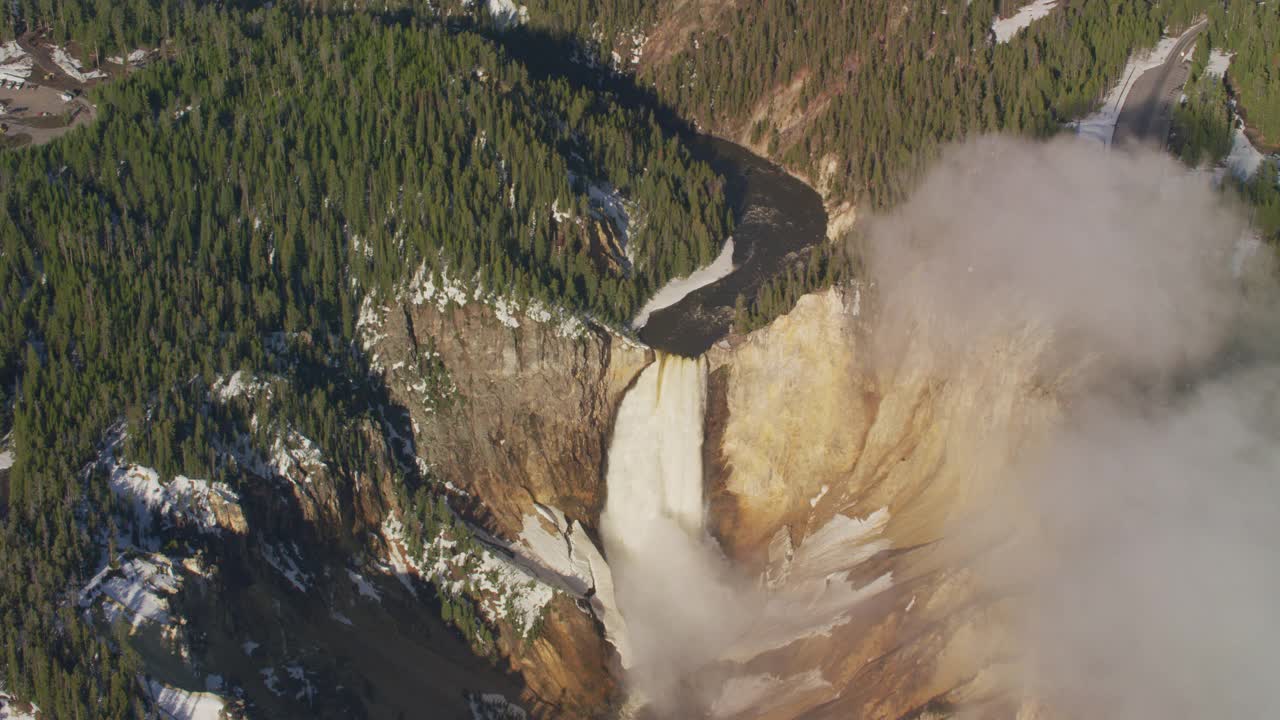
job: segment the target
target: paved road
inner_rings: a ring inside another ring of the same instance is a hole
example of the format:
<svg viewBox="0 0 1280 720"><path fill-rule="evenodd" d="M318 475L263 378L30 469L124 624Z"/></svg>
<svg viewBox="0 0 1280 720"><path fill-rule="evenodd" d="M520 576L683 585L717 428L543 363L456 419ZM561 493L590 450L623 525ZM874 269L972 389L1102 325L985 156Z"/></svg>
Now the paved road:
<svg viewBox="0 0 1280 720"><path fill-rule="evenodd" d="M1180 38L1165 63L1144 73L1131 88L1118 118L1112 142L1112 146L1123 146L1129 144L1151 144L1163 148L1168 138L1173 110L1189 72L1190 51L1197 37L1207 26L1207 21L1202 21L1187 30Z"/></svg>

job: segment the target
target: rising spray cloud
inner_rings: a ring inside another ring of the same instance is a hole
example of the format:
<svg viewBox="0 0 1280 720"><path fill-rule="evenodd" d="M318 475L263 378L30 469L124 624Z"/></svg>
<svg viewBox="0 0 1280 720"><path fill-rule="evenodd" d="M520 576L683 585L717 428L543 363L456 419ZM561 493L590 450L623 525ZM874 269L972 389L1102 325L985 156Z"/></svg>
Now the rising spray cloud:
<svg viewBox="0 0 1280 720"><path fill-rule="evenodd" d="M872 350L885 362L897 362L909 336L934 348L938 375L987 351L992 338L1017 336L1032 327L1053 337L1041 359L1043 375L1062 396L1062 422L1006 471L997 496L981 497L954 517L949 537L1006 538L981 569L988 590L1016 598L1017 671L1009 679L1011 691L1040 698L1052 717L1137 718L1275 717L1280 708L1267 675L1280 664L1280 624L1273 609L1280 582L1280 371L1274 344L1280 333L1280 310L1266 250L1242 263L1243 212L1210 188L1207 180L1155 152L1115 153L1075 141L1033 142L988 138L949 150L906 205L870 224L862 247L878 302Z"/></svg>

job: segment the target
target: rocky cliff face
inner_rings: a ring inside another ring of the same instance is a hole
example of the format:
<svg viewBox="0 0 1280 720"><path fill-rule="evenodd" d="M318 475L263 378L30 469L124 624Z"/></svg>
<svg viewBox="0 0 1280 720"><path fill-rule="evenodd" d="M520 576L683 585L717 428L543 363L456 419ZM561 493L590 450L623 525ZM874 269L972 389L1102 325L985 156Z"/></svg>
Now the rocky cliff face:
<svg viewBox="0 0 1280 720"><path fill-rule="evenodd" d="M775 587L848 579L858 590L858 601L832 624L743 661L738 672L752 679L727 688L722 716L899 718L947 715L962 706L990 716L1010 717L1019 701L996 681L1008 609L1005 601L981 590L973 575L984 545L963 532L966 514L996 499L1000 470L1059 416L1054 380L1039 372L1044 343L1033 333L957 354L926 346L920 333L889 353L871 342L878 329L859 312L867 302L857 293L828 292L804 297L792 312L726 350L713 350L707 445L713 532L728 555ZM748 695L772 684L767 709L735 711L728 695Z"/></svg>
<svg viewBox="0 0 1280 720"><path fill-rule="evenodd" d="M450 483L483 506L486 527L509 538L520 534L523 517L533 513L533 503L556 507L572 519L594 526L602 501L601 472L605 460L612 413L628 384L651 359L650 353L598 328L533 316L513 310L502 323L492 307L476 302L442 311L436 304L406 302L388 312L374 351L387 372L393 397L409 411L414 427L414 441L436 477ZM423 403L416 387L422 380L416 369L429 360L443 365L452 387L449 403Z"/></svg>
<svg viewBox="0 0 1280 720"><path fill-rule="evenodd" d="M530 687L526 703L547 716L593 716L611 705L616 687L616 659L587 603L598 581L585 566L604 499L603 475L613 414L621 397L638 372L652 360L652 353L609 332L535 306L516 308L500 300L480 302L448 289L423 291L421 282L409 296L378 311L366 324L367 349L385 374L392 399L407 411L412 436L408 443L424 471L451 489L450 502L469 521L483 528L515 561L559 590L542 610L538 633L525 635L503 625L499 647ZM545 547L558 545L562 563Z"/></svg>

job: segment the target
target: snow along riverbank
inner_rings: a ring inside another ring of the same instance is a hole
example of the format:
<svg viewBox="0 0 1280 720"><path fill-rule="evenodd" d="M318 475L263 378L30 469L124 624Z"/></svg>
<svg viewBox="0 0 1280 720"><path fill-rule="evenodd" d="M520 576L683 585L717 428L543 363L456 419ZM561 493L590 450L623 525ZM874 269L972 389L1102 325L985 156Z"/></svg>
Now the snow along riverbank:
<svg viewBox="0 0 1280 720"><path fill-rule="evenodd" d="M676 304L695 290L713 283L732 273L734 269L733 258L734 246L733 239L729 237L717 258L710 264L695 271L686 277L671 280L658 291L641 309L632 322L632 328L638 330L646 325L651 314Z"/></svg>

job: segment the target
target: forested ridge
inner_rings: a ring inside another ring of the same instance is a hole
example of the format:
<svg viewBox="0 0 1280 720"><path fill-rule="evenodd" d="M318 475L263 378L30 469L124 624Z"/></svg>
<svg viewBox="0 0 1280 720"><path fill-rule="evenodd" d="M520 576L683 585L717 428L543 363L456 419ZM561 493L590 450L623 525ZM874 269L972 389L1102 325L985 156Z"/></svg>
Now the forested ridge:
<svg viewBox="0 0 1280 720"><path fill-rule="evenodd" d="M831 206L850 199L862 210L887 208L902 200L942 145L989 131L1044 136L1065 131L1067 124L1097 108L1135 50L1154 46L1163 35L1177 33L1203 15L1210 20L1206 40L1196 45L1203 54L1212 46L1234 53L1227 79L1241 111L1266 143L1280 135L1278 55L1280 39L1280 5L1239 0L1224 3L1211 0L1064 0L1005 44L992 41L991 19L1011 15L1030 0L925 0L909 3L833 3L829 7L778 0L733 4L705 4L700 14L675 11L683 24L644 21L651 15L590 17L585 0L548 0L531 4L530 22L581 38L587 48L602 44L625 56L637 36L651 30L668 36L648 39L644 52L659 43L656 60L643 60L637 72L642 83L652 83L658 96L712 132L743 138L819 187ZM757 327L791 306L790 300L842 273L813 270L844 265L826 256L767 285L756 297L743 300L738 327ZM1226 95L1208 83L1195 85L1193 102L1179 111L1184 129L1194 123L1222 153ZM1229 182L1255 210L1256 225L1269 240L1280 232L1280 200L1270 178L1275 166L1266 162L1260 174L1246 183ZM667 14L681 3L668 3L656 16Z"/></svg>
<svg viewBox="0 0 1280 720"><path fill-rule="evenodd" d="M220 425L240 421L211 410L204 394L217 375L272 365L271 337L290 339L292 397L276 410L350 465L368 462L352 425L368 408L349 387L366 372L356 344L356 318L362 297L395 293L419 267L523 301L544 300L621 325L656 286L711 260L729 230L718 178L643 112L624 110L605 95L530 76L488 39L407 18L315 14L287 6L252 11L160 5L175 42L169 59L95 91L101 115L92 125L45 146L0 154L0 384L8 395L0 412L0 437L11 430L16 463L9 473L0 561L0 607L6 687L58 718L138 716L136 661L109 636L100 637L80 618L73 594L96 569L112 503L103 476L85 471L109 427L127 417L129 457L163 472L240 481L210 444ZM605 217L588 196L592 183L598 192L615 191L630 211L627 269L605 259L598 240Z"/></svg>
<svg viewBox="0 0 1280 720"><path fill-rule="evenodd" d="M1030 0L926 0L910 3L836 3L826 6L771 0L754 3L688 5L672 1L629 14L611 12L632 2L602 3L606 11L593 16L589 0L530 1L530 24L574 38L604 62L612 51L625 60L641 38L644 59L632 71L666 103L711 132L745 140L817 186L831 206L850 200L863 211L889 208L908 195L923 170L943 145L989 131L1044 136L1065 131L1068 124L1097 108L1135 50L1154 46L1163 34L1176 34L1203 15L1211 19L1207 42L1235 53L1227 79L1250 123L1269 139L1280 80L1275 67L1280 21L1276 4L1239 0L1223 3L1212 0L1064 0L1005 44L993 42L991 19L1011 15ZM756 327L790 308L790 300L844 273L812 269L843 267L829 252L808 267L797 267L740 304L738 328ZM1247 202L1259 208L1255 219L1267 238L1277 235L1275 192L1263 177L1236 184ZM1216 104L1202 119L1224 115L1227 109Z"/></svg>
<svg viewBox="0 0 1280 720"><path fill-rule="evenodd" d="M821 180L829 197L856 199L877 208L899 202L938 147L948 142L991 130L1046 135L1097 106L1134 48L1154 45L1166 28L1174 32L1213 5L1207 0L1142 1L1114 0L1067 0L1008 44L992 43L990 25L998 13L1008 15L1024 2L927 0L911 3L837 3L826 6L797 4L786 0L741 3L689 17L690 25L673 34L679 45L664 49L660 61L641 62L640 79L653 85L662 99L714 132L747 137L816 183ZM644 12L628 23L609 13L594 20L583 8L595 5L584 0L549 0L530 4L530 22L594 42L595 37L624 55L636 34L650 31ZM669 3L656 13L660 17L678 3Z"/></svg>
<svg viewBox="0 0 1280 720"><path fill-rule="evenodd" d="M1097 106L1135 49L1153 46L1164 32L1176 33L1202 14L1210 17L1209 42L1234 53L1231 83L1251 123L1269 143L1280 132L1275 58L1280 50L1280 10L1273 4L1239 0L1223 3L1210 0L1066 0L1007 44L992 43L991 19L1012 14L1028 0L924 0L912 3L838 3L831 6L798 5L788 0L694 6L672 1L607 0L527 0L528 28L580 46L587 58L631 72L663 102L714 133L746 139L820 186L829 199L849 199L880 208L899 202L940 145L986 131L1051 134ZM168 0L133 0L119 8L92 10L78 4L95 38L80 44L90 47L153 36L191 7ZM393 0L378 7L436 17L487 17L485 2ZM68 26L67 13L52 14L34 0L22 0L23 15L53 29ZM305 5L317 10L338 8L336 3L320 0Z"/></svg>

